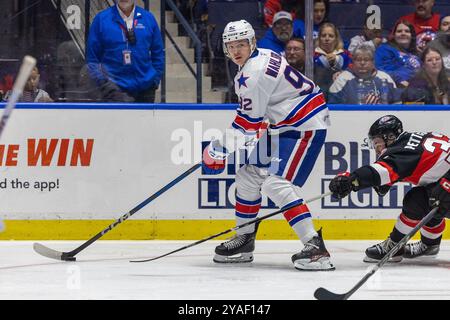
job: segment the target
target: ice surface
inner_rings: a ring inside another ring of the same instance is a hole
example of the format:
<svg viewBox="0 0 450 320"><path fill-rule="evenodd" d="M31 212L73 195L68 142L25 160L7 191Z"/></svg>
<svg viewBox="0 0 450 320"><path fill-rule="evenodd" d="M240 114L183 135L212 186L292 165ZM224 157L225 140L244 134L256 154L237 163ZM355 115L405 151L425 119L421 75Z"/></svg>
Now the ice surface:
<svg viewBox="0 0 450 320"><path fill-rule="evenodd" d="M363 262L364 250L378 241L325 241L337 271L321 272L302 272L292 268L291 255L301 250L302 246L299 241L260 241L256 242L255 259L253 263L231 265L215 264L212 260L214 249L219 241L209 241L155 261L144 263L130 263L129 260L153 257L189 244L194 241L98 241L77 255L78 262L67 262L51 260L34 253L31 241L0 241L0 300L7 299L121 299L182 300L259 300L263 299L278 300L291 300L314 299L313 294L316 288L323 287L337 293L346 292L362 278L371 265ZM436 258L424 258L387 264L366 282L350 299L450 299L450 240L442 242L440 255ZM69 251L80 245L84 241L39 241L56 250Z"/></svg>

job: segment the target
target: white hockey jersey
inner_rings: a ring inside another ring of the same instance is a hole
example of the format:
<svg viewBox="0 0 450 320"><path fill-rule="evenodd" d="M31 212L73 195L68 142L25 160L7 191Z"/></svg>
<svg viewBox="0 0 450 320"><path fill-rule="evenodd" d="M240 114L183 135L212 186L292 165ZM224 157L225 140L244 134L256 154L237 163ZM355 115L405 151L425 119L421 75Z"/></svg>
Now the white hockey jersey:
<svg viewBox="0 0 450 320"><path fill-rule="evenodd" d="M243 143L231 143L233 136L239 139L243 135L256 134L265 120L269 122L269 131L273 134L291 130L302 131L324 129L330 125L328 108L323 93L314 83L288 64L285 58L271 50L263 49L257 49L235 76L235 91L239 100L239 104L236 117L232 124L233 131L228 130L226 135L221 139L220 144L226 148L227 154L232 152Z"/></svg>

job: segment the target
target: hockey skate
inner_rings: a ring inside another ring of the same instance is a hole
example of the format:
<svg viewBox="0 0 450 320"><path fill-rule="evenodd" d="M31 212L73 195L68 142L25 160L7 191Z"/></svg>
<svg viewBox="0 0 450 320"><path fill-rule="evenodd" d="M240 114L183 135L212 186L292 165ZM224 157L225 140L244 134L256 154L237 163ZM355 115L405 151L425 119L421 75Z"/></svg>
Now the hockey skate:
<svg viewBox="0 0 450 320"><path fill-rule="evenodd" d="M367 248L365 252L366 256L363 260L364 262L375 263L379 262L398 242L393 242L389 236L385 241ZM404 248L402 248L397 251L389 261L390 262L399 262L403 259Z"/></svg>
<svg viewBox="0 0 450 320"><path fill-rule="evenodd" d="M304 249L300 252L292 256L292 261L294 266L297 270L308 271L328 271L335 270L334 266L330 260L330 255L326 248L322 237L322 233L321 228L318 232L318 236L314 237L306 243Z"/></svg>
<svg viewBox="0 0 450 320"><path fill-rule="evenodd" d="M240 235L236 235L229 240L221 244L215 248L215 255L213 261L217 263L247 263L253 261L253 252L255 248L255 240L257 231L259 224L259 222L255 224L255 229L253 233L242 234Z"/></svg>
<svg viewBox="0 0 450 320"><path fill-rule="evenodd" d="M421 256L425 256L436 257L439 252L440 248L440 244L434 245L427 245L422 242L423 241L417 241L419 242L410 243L405 246L403 257L409 259L416 258Z"/></svg>

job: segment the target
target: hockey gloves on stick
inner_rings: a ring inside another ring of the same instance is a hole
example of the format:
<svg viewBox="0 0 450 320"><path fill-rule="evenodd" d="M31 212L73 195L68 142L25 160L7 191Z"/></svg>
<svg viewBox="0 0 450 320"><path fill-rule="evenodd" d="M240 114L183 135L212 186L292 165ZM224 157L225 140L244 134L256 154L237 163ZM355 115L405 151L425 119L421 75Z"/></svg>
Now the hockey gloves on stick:
<svg viewBox="0 0 450 320"><path fill-rule="evenodd" d="M218 152L213 149L211 144L210 144L204 149L203 153L202 162L202 172L205 174L214 175L219 174L224 171L225 165L225 160L226 156L222 153Z"/></svg>
<svg viewBox="0 0 450 320"><path fill-rule="evenodd" d="M429 201L431 208L439 207L437 217L443 218L446 217L450 218L450 180L445 178L441 178L438 184L432 189Z"/></svg>
<svg viewBox="0 0 450 320"><path fill-rule="evenodd" d="M353 175L348 172L344 172L339 174L331 180L329 187L330 191L333 193L332 196L338 199L344 198L344 197L348 196L351 192L352 191L357 191L356 187L357 185L357 181L355 175Z"/></svg>

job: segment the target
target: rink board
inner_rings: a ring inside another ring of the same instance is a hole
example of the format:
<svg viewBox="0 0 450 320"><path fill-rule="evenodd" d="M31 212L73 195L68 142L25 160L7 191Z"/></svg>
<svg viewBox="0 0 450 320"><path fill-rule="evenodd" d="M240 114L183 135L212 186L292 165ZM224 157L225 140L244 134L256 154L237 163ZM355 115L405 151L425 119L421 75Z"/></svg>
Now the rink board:
<svg viewBox="0 0 450 320"><path fill-rule="evenodd" d="M236 105L202 105L88 104L24 104L18 106L10 120L0 142L0 198L1 204L0 215L6 222L6 231L0 235L0 239L85 239L97 233L150 196L201 159L202 142L222 134L234 118ZM212 176L203 174L200 169L173 187L105 236L106 239L197 239L216 233L233 226L234 212L234 177L240 163L228 165L223 174ZM450 107L426 106L371 107L331 106L331 124L325 145L305 186L297 192L306 200L328 190L328 182L338 172L355 169L374 160L373 152L368 149L366 137L369 126L380 116L393 113L400 117L406 130L447 132ZM411 187L407 184L400 184L383 199L370 190L361 192L340 203L328 198L309 204L317 227L323 226L328 239L367 239L384 238L391 229L400 211L403 196ZM294 239L295 236L281 215L265 222L259 236L263 239ZM262 215L277 210L272 203L264 198Z"/></svg>

